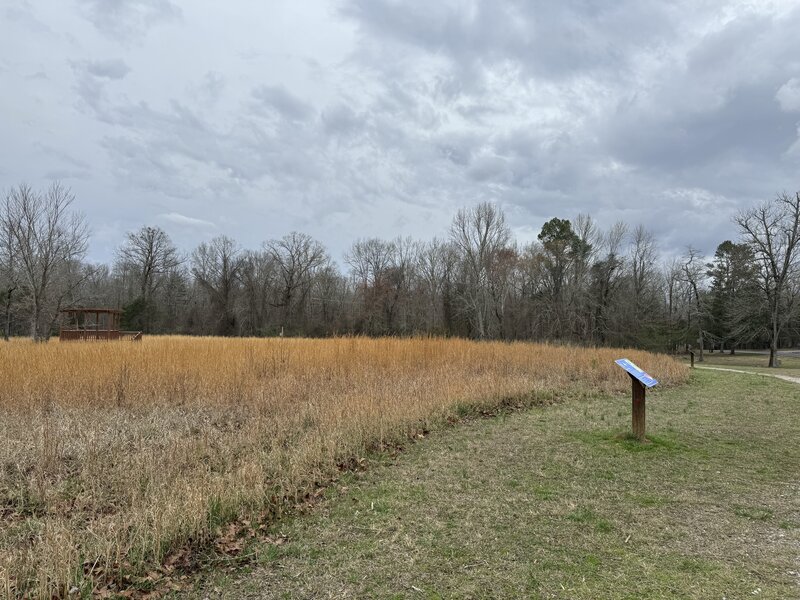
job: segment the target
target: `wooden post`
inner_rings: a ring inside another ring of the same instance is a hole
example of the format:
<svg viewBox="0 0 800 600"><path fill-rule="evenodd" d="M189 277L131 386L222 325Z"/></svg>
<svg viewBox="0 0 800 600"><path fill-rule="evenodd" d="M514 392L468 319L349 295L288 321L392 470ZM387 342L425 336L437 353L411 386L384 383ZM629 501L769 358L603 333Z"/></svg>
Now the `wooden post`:
<svg viewBox="0 0 800 600"><path fill-rule="evenodd" d="M645 415L645 386L635 377L631 376L632 386L632 428L634 436L641 442L645 442L645 432L646 426Z"/></svg>
<svg viewBox="0 0 800 600"><path fill-rule="evenodd" d="M690 356L691 368L694 368L695 366L695 353L692 351L689 352Z"/></svg>

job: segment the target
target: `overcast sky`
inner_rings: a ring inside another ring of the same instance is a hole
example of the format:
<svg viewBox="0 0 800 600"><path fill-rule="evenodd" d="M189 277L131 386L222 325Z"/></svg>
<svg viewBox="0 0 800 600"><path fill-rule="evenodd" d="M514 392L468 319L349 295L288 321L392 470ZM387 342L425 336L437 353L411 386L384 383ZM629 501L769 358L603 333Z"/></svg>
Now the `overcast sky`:
<svg viewBox="0 0 800 600"><path fill-rule="evenodd" d="M296 229L322 240L337 261L354 239L367 236L428 238L445 234L456 208L489 199L502 205L520 242L534 239L546 219L589 213L604 227L618 220L649 227L667 252L692 244L707 252L735 232L729 218L742 206L800 189L800 2L745 2L614 0L549 1L451 0L191 0L0 0L0 191L23 181L41 187L58 178L71 187L93 230L90 259L109 260L125 232L147 224L162 226L184 250L222 233L251 248Z"/></svg>

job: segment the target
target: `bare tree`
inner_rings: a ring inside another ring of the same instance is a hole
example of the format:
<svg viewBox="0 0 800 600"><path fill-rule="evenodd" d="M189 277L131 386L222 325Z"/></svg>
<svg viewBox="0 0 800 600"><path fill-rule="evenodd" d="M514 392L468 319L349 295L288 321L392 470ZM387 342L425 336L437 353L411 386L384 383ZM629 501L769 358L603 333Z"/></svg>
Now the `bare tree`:
<svg viewBox="0 0 800 600"><path fill-rule="evenodd" d="M682 265L679 257L674 257L663 264L662 268L665 285L665 312L668 325L673 325L678 312L679 298L680 292L679 290L682 279Z"/></svg>
<svg viewBox="0 0 800 600"><path fill-rule="evenodd" d="M499 335L503 338L507 337L506 324L506 317L508 301L513 288L519 256L516 246L510 244L494 253L489 271L488 283L491 300L493 314L497 323Z"/></svg>
<svg viewBox="0 0 800 600"><path fill-rule="evenodd" d="M370 238L356 241L345 256L345 260L350 266L356 289L361 301L362 311L359 328L371 334L385 333L392 327L393 311L394 306L390 298L390 289L394 260L395 248L394 243L376 238Z"/></svg>
<svg viewBox="0 0 800 600"><path fill-rule="evenodd" d="M577 246L577 250L572 275L572 283L579 288L585 288L588 277L588 271L591 264L597 251L598 245L603 242L603 235L599 232L595 223L589 214L579 214L576 218L573 228L574 232L580 242Z"/></svg>
<svg viewBox="0 0 800 600"><path fill-rule="evenodd" d="M392 249L390 243L378 238L369 238L355 241L345 256L345 261L351 268L352 275L357 282L362 285L374 285L383 278L385 272L391 264Z"/></svg>
<svg viewBox="0 0 800 600"><path fill-rule="evenodd" d="M131 275L134 285L136 302L126 309L126 318L128 322L149 332L153 330L153 323L158 307L154 299L155 293L168 278L169 274L179 267L184 261L166 231L158 227L145 226L135 232L128 232L125 241L117 251L118 270Z"/></svg>
<svg viewBox="0 0 800 600"><path fill-rule="evenodd" d="M521 308L521 318L524 324L519 335L528 338L544 338L550 334L551 315L547 313L550 304L544 299L549 298L549 278L541 243L531 242L523 247L518 260L519 289Z"/></svg>
<svg viewBox="0 0 800 600"><path fill-rule="evenodd" d="M159 227L144 226L138 232L130 232L126 234L126 241L118 250L118 258L134 268L138 277L138 284L140 295L145 301L149 300L152 294L160 284L159 276L180 265L183 261L167 233Z"/></svg>
<svg viewBox="0 0 800 600"><path fill-rule="evenodd" d="M3 326L3 340L8 341L11 335L12 317L12 306L15 293L19 287L18 274L18 261L16 247L10 221L10 198L7 197L1 209L0 216L0 291L4 305Z"/></svg>
<svg viewBox="0 0 800 600"><path fill-rule="evenodd" d="M603 257L595 260L591 267L590 299L588 303L593 312L594 336L602 344L607 344L611 327L611 313L612 302L622 279L621 275L624 264L624 260L621 254L622 243L628 230L623 222L617 222L607 233L597 236L597 253Z"/></svg>
<svg viewBox="0 0 800 600"><path fill-rule="evenodd" d="M632 285L633 301L635 312L635 318L640 318L643 312L649 308L648 301L652 296L648 293L648 288L653 282L656 272L655 268L657 253L654 237L651 232L647 231L641 224L634 229L631 239L630 246L629 267Z"/></svg>
<svg viewBox="0 0 800 600"><path fill-rule="evenodd" d="M242 300L244 304L244 327L249 334L265 334L270 308L270 302L274 294L274 290L277 284L277 267L271 253L266 251L245 251L242 257L242 262L240 272L240 279L242 286Z"/></svg>
<svg viewBox="0 0 800 600"><path fill-rule="evenodd" d="M407 333L410 329L408 321L408 301L416 274L416 264L421 245L409 237L403 238L399 237L390 243L391 253L391 260L385 287L384 310L389 331L394 332Z"/></svg>
<svg viewBox="0 0 800 600"><path fill-rule="evenodd" d="M591 303L589 293L589 287L591 267L596 257L597 249L603 238L592 218L587 214L580 214L575 218L574 231L579 241L575 245L571 271L568 302L568 308L570 309L573 334L581 339L588 339L592 333L591 323L592 319Z"/></svg>
<svg viewBox="0 0 800 600"><path fill-rule="evenodd" d="M436 238L429 242L422 245L417 255L417 269L425 294L428 305L426 313L426 330L431 331L437 330L442 325L443 295L448 267L451 263L452 247Z"/></svg>
<svg viewBox="0 0 800 600"><path fill-rule="evenodd" d="M38 193L24 183L12 189L7 195L2 227L10 241L19 269L21 287L29 304L30 334L35 341L46 341L49 337L50 331L49 327L57 315L58 305L68 290L77 281L67 273L72 266L84 257L88 241L88 229L83 215L70 210L75 198L70 190L58 182L54 182L44 193Z"/></svg>
<svg viewBox="0 0 800 600"><path fill-rule="evenodd" d="M319 308L317 318L313 323L313 332L321 332L336 333L343 323L346 307L353 305L349 296L349 287L346 279L342 277L334 263L329 262L315 273L312 291L312 308L315 306Z"/></svg>
<svg viewBox="0 0 800 600"><path fill-rule="evenodd" d="M705 261L696 249L689 247L681 263L680 277L687 286L690 293L692 310L689 315L689 328L693 325L696 329L699 348L699 362L704 362L704 349L706 333L704 326L708 316L708 308L705 299L703 287L707 274Z"/></svg>
<svg viewBox="0 0 800 600"><path fill-rule="evenodd" d="M758 280L769 311L769 326L770 350L769 367L777 366L776 358L780 337L787 325L795 308L798 295L797 281L798 259L797 247L800 240L800 191L791 196L785 193L779 194L776 199L740 213L734 220L738 226L744 242L751 247L758 266L760 276Z"/></svg>
<svg viewBox="0 0 800 600"><path fill-rule="evenodd" d="M306 234L293 232L278 240L271 240L265 244L266 251L270 253L275 262L281 283L277 301L275 305L283 309L283 325L293 325L296 314L302 311L312 285L313 276L316 270L325 265L329 260L324 246Z"/></svg>
<svg viewBox="0 0 800 600"><path fill-rule="evenodd" d="M476 336L481 339L488 335L488 322L490 314L492 298L490 287L490 271L498 253L509 246L511 239L511 232L506 224L504 214L495 204L483 202L470 209L464 208L460 209L453 220L450 230L450 238L457 249L463 264L464 284L461 293L461 298Z"/></svg>
<svg viewBox="0 0 800 600"><path fill-rule="evenodd" d="M242 264L240 253L234 240L225 236L215 237L210 243L201 243L191 256L192 272L196 280L208 295L212 309L215 334L221 335L230 335L235 332L236 324L236 318L233 308L233 297L237 280Z"/></svg>

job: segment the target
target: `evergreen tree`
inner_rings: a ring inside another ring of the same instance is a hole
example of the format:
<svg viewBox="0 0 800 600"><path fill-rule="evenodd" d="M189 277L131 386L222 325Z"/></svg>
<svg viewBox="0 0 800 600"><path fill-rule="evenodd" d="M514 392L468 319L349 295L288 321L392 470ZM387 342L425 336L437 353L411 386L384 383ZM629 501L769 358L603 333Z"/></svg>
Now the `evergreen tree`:
<svg viewBox="0 0 800 600"><path fill-rule="evenodd" d="M710 330L719 340L733 352L737 343L753 336L752 328L742 326L752 322L751 318L742 318L753 310L742 310L746 308L753 309L752 300L756 292L754 282L756 267L752 250L748 245L726 240L717 247L713 260L708 266L708 275L711 280L710 291L711 298L710 307Z"/></svg>

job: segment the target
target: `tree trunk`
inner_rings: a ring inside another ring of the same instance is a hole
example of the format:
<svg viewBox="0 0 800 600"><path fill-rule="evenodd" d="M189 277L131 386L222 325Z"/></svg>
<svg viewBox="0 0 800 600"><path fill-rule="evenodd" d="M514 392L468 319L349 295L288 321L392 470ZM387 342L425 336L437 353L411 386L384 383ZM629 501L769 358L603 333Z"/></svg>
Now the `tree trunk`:
<svg viewBox="0 0 800 600"><path fill-rule="evenodd" d="M475 323L476 331L478 339L484 339L485 335L485 331L483 317L482 306L477 306L475 313L476 318Z"/></svg>
<svg viewBox="0 0 800 600"><path fill-rule="evenodd" d="M777 367L776 358L778 346L779 329L778 322L777 309L773 309L773 313L772 334L770 342L770 354L768 367L772 368Z"/></svg>
<svg viewBox="0 0 800 600"><path fill-rule="evenodd" d="M30 332L32 340L35 342L40 342L40 323L41 309L37 302L35 303L31 317L31 323L30 321L31 330Z"/></svg>
<svg viewBox="0 0 800 600"><path fill-rule="evenodd" d="M702 329L699 333L699 359L698 357L699 362L704 362L704 339Z"/></svg>
<svg viewBox="0 0 800 600"><path fill-rule="evenodd" d="M4 331L3 335L5 341L9 341L11 332L11 325L12 321L11 310L10 311L11 306L12 296L15 288L11 288L7 291L5 307Z"/></svg>
<svg viewBox="0 0 800 600"><path fill-rule="evenodd" d="M778 339L777 335L774 335L771 341L770 346L770 354L768 367L772 368L777 367L777 361Z"/></svg>

